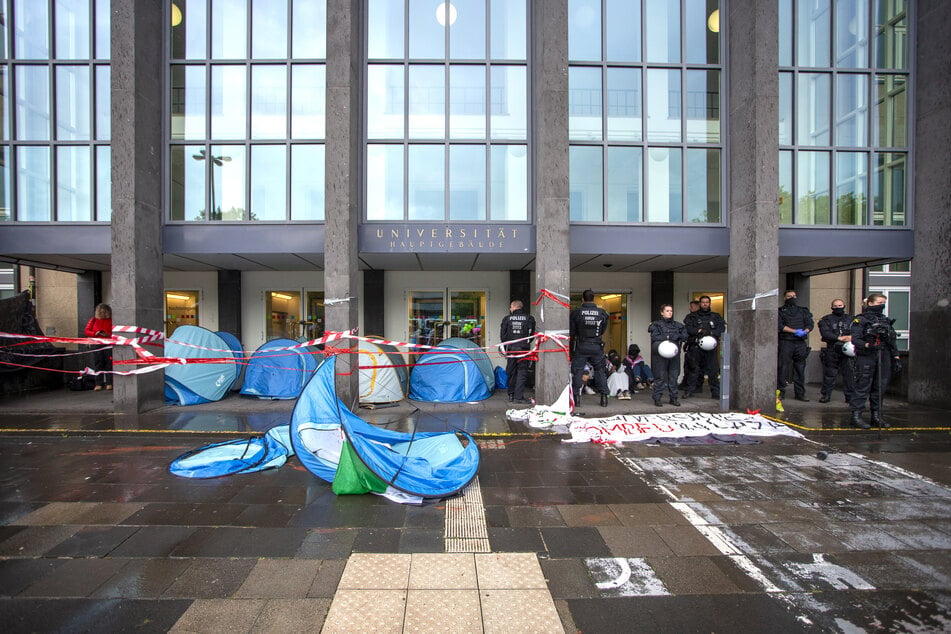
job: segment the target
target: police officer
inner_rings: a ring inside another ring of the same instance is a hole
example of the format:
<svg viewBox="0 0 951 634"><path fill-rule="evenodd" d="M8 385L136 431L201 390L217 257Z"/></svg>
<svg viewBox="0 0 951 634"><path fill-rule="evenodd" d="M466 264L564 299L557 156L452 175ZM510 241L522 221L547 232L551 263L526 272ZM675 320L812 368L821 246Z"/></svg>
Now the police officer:
<svg viewBox="0 0 951 634"><path fill-rule="evenodd" d="M510 304L510 314L504 317L501 322L500 337L507 359L506 371L508 380L507 389L510 401L517 403L528 403L524 398L524 390L527 380L530 361L525 353L531 348L531 338L535 333L535 319L524 308L523 302L519 300L513 300Z"/></svg>
<svg viewBox="0 0 951 634"><path fill-rule="evenodd" d="M812 314L807 307L797 306L797 293L793 289L784 292L784 305L779 308L779 338L777 387L779 398L784 398L788 374L792 367L795 398L800 401L810 401L805 395L805 365L809 352L809 348L806 339L815 326Z"/></svg>
<svg viewBox="0 0 951 634"><path fill-rule="evenodd" d="M832 313L821 318L818 323L821 339L827 346L820 351L820 357L823 367L823 378L819 403L829 403L837 376L841 371L846 402L850 402L853 388L851 358L843 353L843 346L851 340L851 323L855 316L846 313L844 299L834 299L831 304Z"/></svg>
<svg viewBox="0 0 951 634"><path fill-rule="evenodd" d="M886 298L883 294L873 292L867 297L864 311L852 320L851 327L851 340L855 348L853 393L849 405L851 413L851 425L867 430L871 425L862 419L862 412L868 400L871 412L870 423L884 427L890 426L881 418L881 413L884 391L892 375L900 372L901 366L896 343L897 336L891 321L884 313Z"/></svg>
<svg viewBox="0 0 951 634"><path fill-rule="evenodd" d="M725 323L721 315L711 310L711 297L704 295L699 298L700 307L696 313L691 313L686 316L684 324L688 338L688 346L687 355L693 355L696 365L690 369L690 373L687 377L684 398L688 398L695 392L701 392L704 374L707 376L712 398L719 399L720 393L718 344L725 330ZM704 336L710 336L716 340L717 346L710 350L704 350L698 346L700 341Z"/></svg>
<svg viewBox="0 0 951 634"><path fill-rule="evenodd" d="M590 288L582 293L583 303L570 314L569 329L572 350L571 361L572 385L576 402L580 402L580 395L585 364L589 364L593 370L596 391L600 393L600 405L606 408L608 401L608 391L605 373L605 357L603 351L604 344L602 336L607 328L609 319L608 315L604 310L593 303L594 293Z"/></svg>
<svg viewBox="0 0 951 634"><path fill-rule="evenodd" d="M673 307L669 304L662 304L660 310L660 318L652 323L648 328L651 339L651 369L654 375L653 390L653 398L655 406L661 407L665 388L669 391L670 405L680 406L677 381L680 373L680 346L688 338L683 324L672 319L673 313ZM659 353L658 348L663 341L668 341L676 345L676 354L672 357L665 357Z"/></svg>

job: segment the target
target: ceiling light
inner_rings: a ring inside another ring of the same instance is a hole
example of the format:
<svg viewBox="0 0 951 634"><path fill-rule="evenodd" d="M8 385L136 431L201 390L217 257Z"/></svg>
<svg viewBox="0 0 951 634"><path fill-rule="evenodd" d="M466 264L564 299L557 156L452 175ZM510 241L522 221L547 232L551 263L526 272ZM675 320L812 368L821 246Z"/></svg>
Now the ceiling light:
<svg viewBox="0 0 951 634"><path fill-rule="evenodd" d="M166 297L169 299L186 300L190 300L193 298L189 295L185 295L173 293L166 293Z"/></svg>
<svg viewBox="0 0 951 634"><path fill-rule="evenodd" d="M283 293L275 292L271 292L272 297L284 300L289 300L294 299L293 296Z"/></svg>
<svg viewBox="0 0 951 634"><path fill-rule="evenodd" d="M181 9L175 3L171 3L171 26L174 27L180 25L183 20L183 15Z"/></svg>
<svg viewBox="0 0 951 634"><path fill-rule="evenodd" d="M711 32L715 33L719 33L720 29L720 13L718 8L712 12L708 18L707 23L708 28Z"/></svg>

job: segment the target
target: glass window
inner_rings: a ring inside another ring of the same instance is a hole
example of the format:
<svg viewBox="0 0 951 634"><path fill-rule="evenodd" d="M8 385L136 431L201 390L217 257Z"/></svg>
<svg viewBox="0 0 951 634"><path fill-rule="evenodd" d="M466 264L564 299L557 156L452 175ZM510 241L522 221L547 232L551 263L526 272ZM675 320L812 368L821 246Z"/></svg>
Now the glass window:
<svg viewBox="0 0 951 634"><path fill-rule="evenodd" d="M10 135L9 126L10 122L9 117L9 100L8 96L10 92L8 84L8 65L0 65L0 140L6 141L10 139Z"/></svg>
<svg viewBox="0 0 951 634"><path fill-rule="evenodd" d="M876 154L873 224L881 226L904 226L907 182L906 165L907 157L906 153L885 153Z"/></svg>
<svg viewBox="0 0 951 634"><path fill-rule="evenodd" d="M251 69L251 139L273 139L284 138L287 134L287 68L283 65L253 65Z"/></svg>
<svg viewBox="0 0 951 634"><path fill-rule="evenodd" d="M16 149L17 155L17 221L51 221L51 181L50 148L35 146L21 146Z"/></svg>
<svg viewBox="0 0 951 634"><path fill-rule="evenodd" d="M568 56L569 60L586 61L593 61L600 60L602 55L601 44L601 0L568 0L569 25L568 34Z"/></svg>
<svg viewBox="0 0 951 634"><path fill-rule="evenodd" d="M367 105L367 117L368 139L396 139L404 137L404 67L393 65L370 65L367 70L368 82Z"/></svg>
<svg viewBox="0 0 951 634"><path fill-rule="evenodd" d="M247 57L247 0L211 0L211 59L242 59Z"/></svg>
<svg viewBox="0 0 951 634"><path fill-rule="evenodd" d="M491 135L492 139L527 140L527 75L525 66L510 66L491 66L490 71L490 87Z"/></svg>
<svg viewBox="0 0 951 634"><path fill-rule="evenodd" d="M526 8L524 3L507 0L491 0L490 6L491 18L490 36L491 58L498 60L526 60L527 45Z"/></svg>
<svg viewBox="0 0 951 634"><path fill-rule="evenodd" d="M471 0L453 3L440 1L435 11L438 20L448 7L449 14L449 24L450 58L455 59L486 59L486 8L484 0Z"/></svg>
<svg viewBox="0 0 951 634"><path fill-rule="evenodd" d="M171 176L170 199L170 220L175 221L197 221L206 220L207 205L206 198L206 151L204 147L175 145L170 148L170 170Z"/></svg>
<svg viewBox="0 0 951 634"><path fill-rule="evenodd" d="M800 73L798 77L798 102L797 123L798 129L797 138L799 145L814 146L830 146L830 121L831 99L830 89L831 75L826 73Z"/></svg>
<svg viewBox="0 0 951 634"><path fill-rule="evenodd" d="M325 176L325 145L294 145L291 149L291 220L323 221L325 217L325 200L324 196Z"/></svg>
<svg viewBox="0 0 951 634"><path fill-rule="evenodd" d="M111 147L107 145L95 147L96 155L96 220L102 222L109 222L111 219Z"/></svg>
<svg viewBox="0 0 951 634"><path fill-rule="evenodd" d="M165 290L165 316L166 336L172 336L176 328L184 325L199 326L200 291L194 290Z"/></svg>
<svg viewBox="0 0 951 634"><path fill-rule="evenodd" d="M719 39L720 23L719 0L686 0L685 5L685 38L684 36L686 62L701 64L719 64Z"/></svg>
<svg viewBox="0 0 951 634"><path fill-rule="evenodd" d="M908 70L908 43L907 0L875 0L875 40L876 68Z"/></svg>
<svg viewBox="0 0 951 634"><path fill-rule="evenodd" d="M569 67L569 138L573 140L602 140L602 80L600 67Z"/></svg>
<svg viewBox="0 0 951 634"><path fill-rule="evenodd" d="M638 222L642 221L643 195L642 154L641 147L629 147L618 146L607 148L607 208L606 221L611 222Z"/></svg>
<svg viewBox="0 0 951 634"><path fill-rule="evenodd" d="M719 143L721 139L720 126L720 112L719 108L720 100L720 72L716 70L687 70L685 75L686 85L686 142Z"/></svg>
<svg viewBox="0 0 951 634"><path fill-rule="evenodd" d="M14 0L13 6L14 26L14 56L19 59L50 59L49 40L49 33L50 29L48 3L44 1L30 0Z"/></svg>
<svg viewBox="0 0 951 634"><path fill-rule="evenodd" d="M450 69L449 102L449 136L455 139L486 139L486 67L482 65L452 65Z"/></svg>
<svg viewBox="0 0 951 634"><path fill-rule="evenodd" d="M797 32L798 36L797 47L797 62L799 67L829 67L831 52L831 17L830 0L799 0L798 7Z"/></svg>
<svg viewBox="0 0 951 634"><path fill-rule="evenodd" d="M847 68L866 68L868 64L868 0L836 0L836 66Z"/></svg>
<svg viewBox="0 0 951 634"><path fill-rule="evenodd" d="M92 208L91 201L91 177L90 148L86 146L59 146L56 151L57 164L56 169L57 180L56 217L57 221L89 221Z"/></svg>
<svg viewBox="0 0 951 634"><path fill-rule="evenodd" d="M269 221L283 221L287 219L287 180L286 149L284 145L256 145L251 147L251 163L250 220Z"/></svg>
<svg viewBox="0 0 951 634"><path fill-rule="evenodd" d="M103 60L111 58L111 0L95 0L95 57Z"/></svg>
<svg viewBox="0 0 951 634"><path fill-rule="evenodd" d="M212 138L219 139L243 139L247 137L246 131L247 119L246 84L246 72L244 66L229 66L220 65L211 67L211 130Z"/></svg>
<svg viewBox="0 0 951 634"><path fill-rule="evenodd" d="M286 59L288 55L287 39L288 31L288 23L287 4L285 0L251 0L251 56L256 59Z"/></svg>
<svg viewBox="0 0 951 634"><path fill-rule="evenodd" d="M325 78L326 70L324 65L293 65L292 70L292 110L291 135L295 139L324 138L326 122L325 111Z"/></svg>
<svg viewBox="0 0 951 634"><path fill-rule="evenodd" d="M404 44L405 24L404 4L403 0L374 0L369 7L368 16L368 56L372 59L400 59L404 57Z"/></svg>
<svg viewBox="0 0 951 634"><path fill-rule="evenodd" d="M205 67L196 65L184 66L176 65L171 67L171 120L170 133L172 139L186 139L193 140L206 138L206 119L205 115L207 96Z"/></svg>
<svg viewBox="0 0 951 634"><path fill-rule="evenodd" d="M55 53L56 59L87 59L91 58L90 39L90 29L89 0L55 0L55 23L54 28L56 49Z"/></svg>
<svg viewBox="0 0 951 634"><path fill-rule="evenodd" d="M326 57L326 4L323 0L315 2L292 2L292 57L296 59L322 59Z"/></svg>
<svg viewBox="0 0 951 634"><path fill-rule="evenodd" d="M646 62L677 63L681 61L680 52L681 48L680 33L681 28L680 3L667 0L645 0L646 6L646 24L650 26L646 30Z"/></svg>
<svg viewBox="0 0 951 634"><path fill-rule="evenodd" d="M779 128L778 143L781 145L793 145L793 74L788 72L779 73L779 91L778 108Z"/></svg>
<svg viewBox="0 0 951 634"><path fill-rule="evenodd" d="M99 65L95 67L95 109L96 113L95 120L95 136L96 140L109 140L111 135L111 67L104 65Z"/></svg>
<svg viewBox="0 0 951 634"><path fill-rule="evenodd" d="M721 182L720 149L688 149L686 153L686 187L687 197L686 222L715 223L721 222L720 196Z"/></svg>
<svg viewBox="0 0 951 634"><path fill-rule="evenodd" d="M647 222L678 223L683 221L682 164L682 152L680 148L651 147L647 151L647 180L648 186L647 213Z"/></svg>
<svg viewBox="0 0 951 634"><path fill-rule="evenodd" d="M16 139L27 141L45 141L50 139L50 99L49 70L47 66L29 66L17 65L15 69L16 93Z"/></svg>
<svg viewBox="0 0 951 634"><path fill-rule="evenodd" d="M419 139L436 139L445 137L445 68L441 66L412 65L409 70L408 111L408 137Z"/></svg>
<svg viewBox="0 0 951 634"><path fill-rule="evenodd" d="M266 336L268 340L283 338L296 340L299 335L299 324L301 320L301 292L297 290L282 290L265 292L265 311L268 318L266 324Z"/></svg>
<svg viewBox="0 0 951 634"><path fill-rule="evenodd" d="M0 146L0 222L4 222L12 220L12 213L10 197L10 158L9 147L5 146Z"/></svg>
<svg viewBox="0 0 951 634"><path fill-rule="evenodd" d="M641 70L637 68L625 68L609 67L606 72L607 118L607 140L612 141L621 141L638 142L642 140Z"/></svg>
<svg viewBox="0 0 951 634"><path fill-rule="evenodd" d="M442 220L446 219L445 149L444 145L409 145L408 150L408 216L410 220Z"/></svg>
<svg viewBox="0 0 951 634"><path fill-rule="evenodd" d="M830 171L830 152L801 151L798 155L798 205L796 223L801 224L812 225L819 224L826 225L831 223L829 195Z"/></svg>
<svg viewBox="0 0 951 634"><path fill-rule="evenodd" d="M681 96L680 83L681 71L673 69L648 69L646 74L647 82L646 92L647 100L647 142L655 142L668 143L681 141Z"/></svg>
<svg viewBox="0 0 951 634"><path fill-rule="evenodd" d="M404 205L404 154L402 145L367 145L367 220L402 220Z"/></svg>
<svg viewBox="0 0 951 634"><path fill-rule="evenodd" d="M778 0L779 10L779 16L778 20L779 28L779 66L793 66L792 46L793 18L793 0Z"/></svg>
<svg viewBox="0 0 951 634"><path fill-rule="evenodd" d="M863 74L837 74L836 79L836 145L854 147L867 146L866 130L868 125L867 114L868 84L868 76Z"/></svg>
<svg viewBox="0 0 951 634"><path fill-rule="evenodd" d="M569 151L569 205L570 221L575 222L599 222L603 220L603 185L602 152L601 146L570 146Z"/></svg>
<svg viewBox="0 0 951 634"><path fill-rule="evenodd" d="M486 217L486 149L484 145L450 145L449 150L449 219L457 221L484 221Z"/></svg>
<svg viewBox="0 0 951 634"><path fill-rule="evenodd" d="M90 140L90 118L91 86L88 66L66 66L62 65L56 67L56 98L57 102L56 127L56 136L57 140L74 141Z"/></svg>
<svg viewBox="0 0 951 634"><path fill-rule="evenodd" d="M409 0L409 57L420 59L436 59L445 58L446 25L454 25L457 19L457 11L455 6L450 3L445 3L440 0Z"/></svg>
<svg viewBox="0 0 951 634"><path fill-rule="evenodd" d="M323 291L307 291L305 295L306 299L306 312L305 310L306 321L301 321L302 335L308 341L322 337L325 332L325 296Z"/></svg>
<svg viewBox="0 0 951 634"><path fill-rule="evenodd" d="M837 225L862 225L867 224L867 168L868 154L863 152L839 152L836 156L836 199Z"/></svg>
<svg viewBox="0 0 951 634"><path fill-rule="evenodd" d="M172 4L171 37L171 58L176 59L202 59L207 57L207 23L206 0L177 0Z"/></svg>
<svg viewBox="0 0 951 634"><path fill-rule="evenodd" d="M789 151L780 151L779 156L779 194L778 198L779 208L779 222L782 224L793 224L793 152Z"/></svg>
<svg viewBox="0 0 951 634"><path fill-rule="evenodd" d="M641 62L641 4L639 0L606 0L605 9L606 14L605 25L606 51L606 59L616 62Z"/></svg>
<svg viewBox="0 0 951 634"><path fill-rule="evenodd" d="M245 221L246 149L242 146L211 146L211 161L206 161L211 172L211 220L237 221Z"/></svg>
<svg viewBox="0 0 951 634"><path fill-rule="evenodd" d="M880 147L907 147L908 143L907 128L907 76L901 75L884 75L875 78L876 92L876 106L875 110L876 124L875 128L876 136L876 144Z"/></svg>
<svg viewBox="0 0 951 634"><path fill-rule="evenodd" d="M490 162L491 176L490 186L491 194L491 220L524 221L528 220L528 170L527 149L525 145L492 145L491 150L491 158Z"/></svg>

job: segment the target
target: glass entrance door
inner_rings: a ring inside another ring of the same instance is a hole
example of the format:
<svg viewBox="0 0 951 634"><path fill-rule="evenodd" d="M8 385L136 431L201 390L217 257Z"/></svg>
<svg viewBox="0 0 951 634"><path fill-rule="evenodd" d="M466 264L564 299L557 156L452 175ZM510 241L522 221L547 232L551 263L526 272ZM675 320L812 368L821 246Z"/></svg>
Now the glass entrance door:
<svg viewBox="0 0 951 634"><path fill-rule="evenodd" d="M486 291L482 290L468 290L446 289L444 290L413 290L408 292L408 335L410 343L434 346L446 338L459 337L471 340L479 346L484 346L485 336Z"/></svg>

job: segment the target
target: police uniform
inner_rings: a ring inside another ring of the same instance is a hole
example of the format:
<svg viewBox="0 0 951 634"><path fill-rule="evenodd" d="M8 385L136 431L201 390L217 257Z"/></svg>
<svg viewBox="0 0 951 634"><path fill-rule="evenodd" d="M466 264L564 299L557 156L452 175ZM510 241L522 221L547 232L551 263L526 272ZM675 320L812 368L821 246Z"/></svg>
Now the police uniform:
<svg viewBox="0 0 951 634"><path fill-rule="evenodd" d="M524 353L531 349L531 340L526 338L535 334L536 320L523 308L516 310L502 319L500 333L500 341L504 344L510 341L525 339L511 344L504 345L505 351L509 353L514 352ZM523 353L514 356L508 356L506 368L507 378L507 389L510 400L522 400L524 396L524 390L527 380L530 362Z"/></svg>
<svg viewBox="0 0 951 634"><path fill-rule="evenodd" d="M798 306L793 299L786 301L784 305L779 308L779 347L778 354L777 387L781 399L785 396L785 389L790 370L792 368L795 398L805 401L805 363L810 351L805 336L798 336L794 333L784 332L784 326L797 330L813 330L815 326L812 314L807 307Z"/></svg>
<svg viewBox="0 0 951 634"><path fill-rule="evenodd" d="M605 404L608 391L605 373L605 356L603 352L604 345L602 336L608 326L609 316L603 309L591 302L585 302L571 313L569 324L569 331L572 347L571 363L572 385L576 400L580 401L583 371L586 364L590 365L593 370L596 391L603 395L601 404Z"/></svg>
<svg viewBox="0 0 951 634"><path fill-rule="evenodd" d="M660 405L665 388L669 391L670 403L679 405L678 381L681 360L680 353L680 346L687 338L687 334L683 324L672 319L661 318L655 321L647 328L651 338L651 368L654 375L653 390L652 396L656 405ZM677 354L671 358L667 358L659 354L658 347L663 341L669 341L677 345Z"/></svg>
<svg viewBox="0 0 951 634"><path fill-rule="evenodd" d="M865 428L869 426L861 420L861 414L868 401L871 412L871 423L876 425L881 422L880 411L885 388L890 380L892 372L901 369L896 342L897 336L891 321L883 312L884 304L876 306L866 306L865 311L853 319L850 330L856 354L854 361L853 392L849 405L852 416L852 424Z"/></svg>
<svg viewBox="0 0 951 634"><path fill-rule="evenodd" d="M702 389L703 377L707 376L712 398L720 398L719 363L719 341L725 331L725 322L720 314L709 310L701 310L688 314L685 318L684 324L687 335L687 354L692 356L689 373L685 380L684 397L688 397ZM699 340L706 336L711 336L716 340L718 345L711 350L704 350L699 347Z"/></svg>
<svg viewBox="0 0 951 634"><path fill-rule="evenodd" d="M847 403L851 400L853 386L851 357L844 354L843 349L844 343L838 337L851 335L851 326L854 316L845 312L845 308L840 308L818 320L818 326L822 341L827 345L820 352L820 357L823 367L823 377L820 402L828 402L835 385L836 378L841 370L843 387Z"/></svg>

